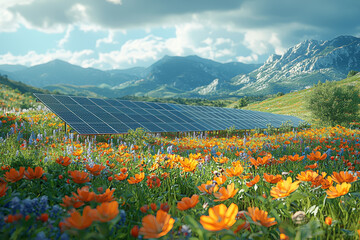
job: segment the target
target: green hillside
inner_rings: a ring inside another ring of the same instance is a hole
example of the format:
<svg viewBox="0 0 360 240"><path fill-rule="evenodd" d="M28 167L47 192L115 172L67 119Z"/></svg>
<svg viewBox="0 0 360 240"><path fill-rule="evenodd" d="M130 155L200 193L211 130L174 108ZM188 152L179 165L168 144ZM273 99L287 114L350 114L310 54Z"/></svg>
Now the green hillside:
<svg viewBox="0 0 360 240"><path fill-rule="evenodd" d="M19 92L24 94L25 93L50 93L50 91L38 88L25 84L21 82L11 80L5 75L0 75L0 83L1 85L9 87L9 88L18 90Z"/></svg>
<svg viewBox="0 0 360 240"><path fill-rule="evenodd" d="M311 114L306 107L306 98L310 92L312 88L286 94L282 96L268 99L261 102L253 103L243 108L244 109L260 111L269 112L279 114L290 115L298 117L302 119L316 125L317 121L312 119ZM360 74L356 74L356 75L337 82L336 84L340 86L343 85L349 85L353 86L359 90L360 90Z"/></svg>
<svg viewBox="0 0 360 240"><path fill-rule="evenodd" d="M33 96L33 93L50 93L49 91L33 87L20 82L14 81L9 79L5 76L0 75L0 112L1 112L7 109L27 109L35 107L37 105L36 100Z"/></svg>

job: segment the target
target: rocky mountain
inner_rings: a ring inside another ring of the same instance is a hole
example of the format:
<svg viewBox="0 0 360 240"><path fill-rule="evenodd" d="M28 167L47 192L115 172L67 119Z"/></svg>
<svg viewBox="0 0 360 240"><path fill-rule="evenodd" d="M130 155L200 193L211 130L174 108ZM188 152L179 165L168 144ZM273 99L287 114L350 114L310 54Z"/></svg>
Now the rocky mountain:
<svg viewBox="0 0 360 240"><path fill-rule="evenodd" d="M352 36L341 36L329 41L324 41L308 40L288 49L283 55L274 55L270 56L263 66L248 74L241 74L233 78L227 88L231 89L233 95L244 95L271 94L279 92L288 92L307 88L320 81L337 81L345 78L350 70L360 70L360 39Z"/></svg>

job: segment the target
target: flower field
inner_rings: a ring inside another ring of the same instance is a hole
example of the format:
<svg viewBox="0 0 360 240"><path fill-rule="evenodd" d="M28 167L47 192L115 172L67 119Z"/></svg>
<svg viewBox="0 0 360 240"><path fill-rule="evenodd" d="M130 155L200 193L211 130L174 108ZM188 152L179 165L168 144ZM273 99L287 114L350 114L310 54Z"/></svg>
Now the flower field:
<svg viewBox="0 0 360 240"><path fill-rule="evenodd" d="M121 136L79 136L70 132L64 133L64 124L51 113L39 109L25 112L0 113L0 239L127 239L146 238L181 239L358 239L360 234L360 134L360 130L341 127L313 129L299 129L271 134L248 131L225 137L210 133L196 135L184 133L177 136L167 135L159 136L146 134L140 130Z"/></svg>

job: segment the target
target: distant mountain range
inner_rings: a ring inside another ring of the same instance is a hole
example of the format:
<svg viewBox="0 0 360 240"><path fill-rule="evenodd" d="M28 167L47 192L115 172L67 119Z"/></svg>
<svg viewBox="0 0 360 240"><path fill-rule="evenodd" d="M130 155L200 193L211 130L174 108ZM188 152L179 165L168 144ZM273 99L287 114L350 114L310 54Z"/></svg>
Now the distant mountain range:
<svg viewBox="0 0 360 240"><path fill-rule="evenodd" d="M143 95L148 94L162 96L164 92L168 92L164 96L174 96L185 93L209 84L218 78L220 82L227 82L233 77L239 74L248 73L261 66L260 64L246 64L237 62L225 63L221 63L195 56L179 57L166 56L147 68L138 67L122 70L115 70L103 71L92 68L83 68L60 60L56 60L28 68L20 65L0 65L0 73L7 75L11 79L23 82L30 85L47 89L73 94L80 93L84 95L97 95L111 97L118 97L126 95Z"/></svg>
<svg viewBox="0 0 360 240"><path fill-rule="evenodd" d="M59 60L55 60L47 63L29 67L18 65L0 65L0 74L7 75L11 79L35 86L50 90L56 90L63 93L95 96L118 97L129 95L160 97L198 97L260 95L299 90L309 87L318 82L327 80L334 81L344 79L350 70L360 70L360 38L349 36L341 36L329 41L322 41L308 40L288 49L283 55L271 55L264 64L246 64L237 62L221 63L195 56L180 57L166 56L147 68L138 67L129 69L104 71L92 68L84 68Z"/></svg>

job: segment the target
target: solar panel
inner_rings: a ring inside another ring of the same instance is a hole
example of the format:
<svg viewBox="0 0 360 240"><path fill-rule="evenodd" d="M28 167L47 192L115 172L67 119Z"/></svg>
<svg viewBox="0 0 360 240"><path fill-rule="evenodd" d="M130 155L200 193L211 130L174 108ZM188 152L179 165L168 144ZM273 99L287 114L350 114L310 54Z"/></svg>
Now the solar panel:
<svg viewBox="0 0 360 240"><path fill-rule="evenodd" d="M224 130L234 126L237 129L266 128L269 123L274 127L280 127L282 123L290 120L295 127L303 120L296 117L248 110L202 106L193 106L177 104L158 103L110 99L104 99L72 96L45 94L33 94L60 118L80 134L88 135L91 134L114 134L127 133L130 129L134 130L141 127L150 132L177 132L200 131Z"/></svg>

